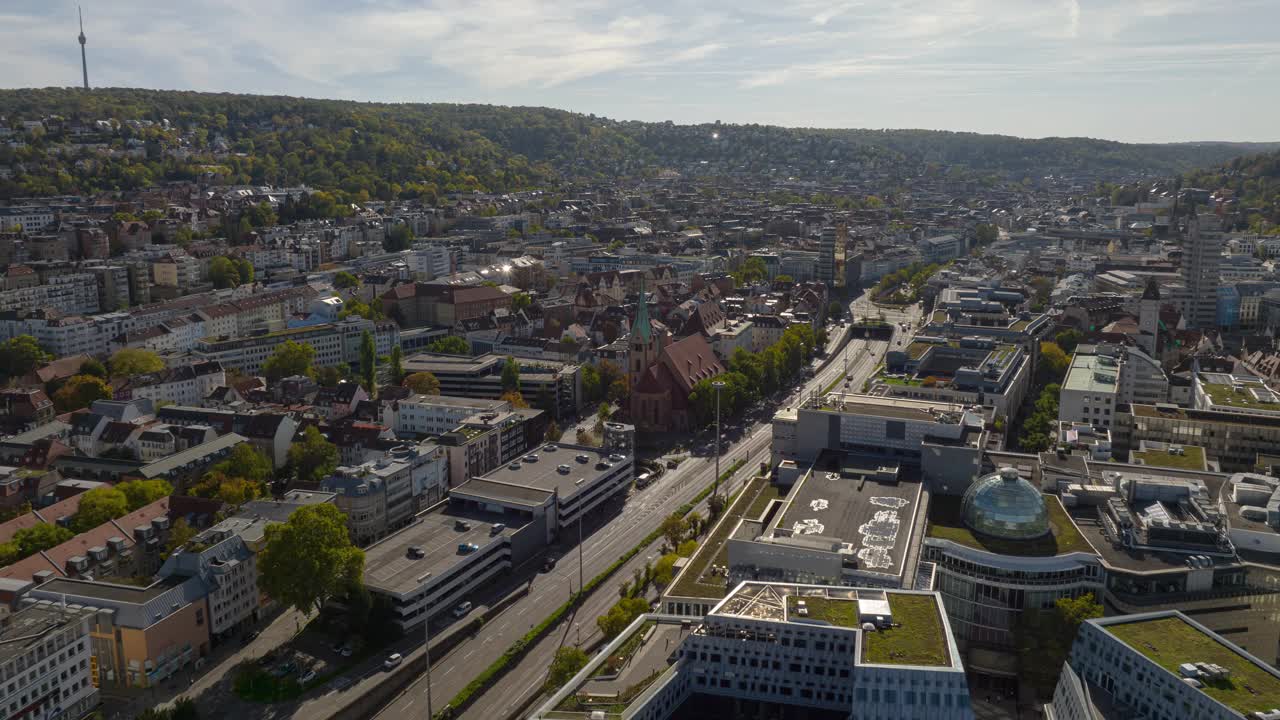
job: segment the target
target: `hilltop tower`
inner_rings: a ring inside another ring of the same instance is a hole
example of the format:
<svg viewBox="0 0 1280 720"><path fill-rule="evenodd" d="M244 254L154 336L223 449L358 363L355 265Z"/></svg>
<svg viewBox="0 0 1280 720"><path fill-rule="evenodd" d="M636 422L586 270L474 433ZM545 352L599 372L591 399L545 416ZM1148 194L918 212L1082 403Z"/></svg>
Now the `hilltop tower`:
<svg viewBox="0 0 1280 720"><path fill-rule="evenodd" d="M78 13L80 26L80 30L78 40L81 47L82 61L83 86L84 90L89 91L89 86L87 71L87 61L85 45L86 45L86 37L83 30L83 23L82 12L78 5Z"/></svg>

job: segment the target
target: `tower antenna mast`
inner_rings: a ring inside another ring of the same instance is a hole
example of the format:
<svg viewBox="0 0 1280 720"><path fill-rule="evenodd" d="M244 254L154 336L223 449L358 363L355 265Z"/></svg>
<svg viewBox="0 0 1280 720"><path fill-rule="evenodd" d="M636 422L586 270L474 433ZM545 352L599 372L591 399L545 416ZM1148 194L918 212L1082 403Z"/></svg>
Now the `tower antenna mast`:
<svg viewBox="0 0 1280 720"><path fill-rule="evenodd" d="M85 47L86 43L86 37L83 30L83 20L81 7L77 6L80 30L78 40L81 47L82 61L83 86L84 90L89 91L89 83L87 73L87 60Z"/></svg>

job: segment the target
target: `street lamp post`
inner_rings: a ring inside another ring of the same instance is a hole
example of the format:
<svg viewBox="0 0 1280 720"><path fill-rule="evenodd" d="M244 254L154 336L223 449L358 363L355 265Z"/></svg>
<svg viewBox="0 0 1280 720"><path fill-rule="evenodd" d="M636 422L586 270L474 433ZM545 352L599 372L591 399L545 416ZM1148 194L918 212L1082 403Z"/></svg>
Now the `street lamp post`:
<svg viewBox="0 0 1280 720"><path fill-rule="evenodd" d="M714 381L712 385L716 392L716 429L715 452L715 478L713 484L713 499L718 493L718 485L720 477L721 435L720 404L721 392L725 385L724 381Z"/></svg>

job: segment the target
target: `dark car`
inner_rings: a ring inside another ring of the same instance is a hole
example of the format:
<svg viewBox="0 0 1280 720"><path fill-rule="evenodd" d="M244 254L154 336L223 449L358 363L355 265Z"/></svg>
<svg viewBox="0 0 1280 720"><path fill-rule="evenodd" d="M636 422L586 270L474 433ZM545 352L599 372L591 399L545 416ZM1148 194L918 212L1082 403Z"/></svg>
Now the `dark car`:
<svg viewBox="0 0 1280 720"><path fill-rule="evenodd" d="M242 644L248 644L255 640L260 635L260 631L256 630L252 630L244 635L242 639Z"/></svg>
<svg viewBox="0 0 1280 720"><path fill-rule="evenodd" d="M555 568L557 560L554 556L548 556L544 561L542 568L542 572L549 572Z"/></svg>

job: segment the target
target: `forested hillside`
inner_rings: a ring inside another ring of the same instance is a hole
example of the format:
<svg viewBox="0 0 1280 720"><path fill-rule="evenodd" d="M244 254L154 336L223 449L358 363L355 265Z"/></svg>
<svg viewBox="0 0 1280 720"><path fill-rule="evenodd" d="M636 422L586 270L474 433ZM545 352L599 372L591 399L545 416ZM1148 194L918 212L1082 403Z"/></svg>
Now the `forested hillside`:
<svg viewBox="0 0 1280 720"><path fill-rule="evenodd" d="M1194 187L1212 191L1227 190L1234 194L1242 224L1256 233L1280 234L1280 151L1236 158L1218 167L1190 172L1182 176L1181 183L1183 187Z"/></svg>
<svg viewBox="0 0 1280 720"><path fill-rule="evenodd" d="M65 119L16 148L0 146L0 166L11 167L13 178L0 181L0 198L138 188L160 182L205 177L228 183L304 184L334 192L340 201L368 198L434 198L449 191L504 191L545 186L558 179L595 179L651 173L663 168L702 173L837 177L871 169L908 177L932 166L1013 178L1050 173L1090 174L1105 177L1174 174L1227 161L1241 154L1271 148L1267 145L1219 143L1136 145L1077 138L1030 140L1000 136L916 130L832 130L725 124L684 125L613 120L552 109L458 104L392 104L243 95L123 89L0 90L0 124L18 129L21 121L56 116ZM87 132L100 119L122 122L117 131ZM134 128L126 120L152 121Z"/></svg>

